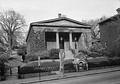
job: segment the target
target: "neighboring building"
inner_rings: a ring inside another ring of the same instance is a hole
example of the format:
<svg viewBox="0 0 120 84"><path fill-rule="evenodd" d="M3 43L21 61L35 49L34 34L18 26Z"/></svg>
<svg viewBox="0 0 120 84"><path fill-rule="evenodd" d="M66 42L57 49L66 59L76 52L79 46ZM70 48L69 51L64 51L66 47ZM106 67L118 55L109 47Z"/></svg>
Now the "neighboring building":
<svg viewBox="0 0 120 84"><path fill-rule="evenodd" d="M100 40L104 48L105 47L107 50L112 51L116 51L117 49L117 47L115 45L118 39L119 41L120 39L120 9L119 7L116 11L119 13L115 15L102 21L99 23L100 33Z"/></svg>
<svg viewBox="0 0 120 84"><path fill-rule="evenodd" d="M83 49L85 48L84 39L84 33L85 33L89 34L91 31L91 26L87 24L83 23L80 22L66 17L61 15L62 14L58 14L58 18L42 21L36 22L31 23L29 29L28 34L26 39L27 45L27 54L29 54L37 52L40 50L49 50L53 48L60 49L62 46L65 50L65 51L67 58L71 58L73 56L69 56L71 55L70 49L69 51L70 47L73 49L77 48L76 49L78 50ZM92 36L88 35L90 39L90 37Z"/></svg>

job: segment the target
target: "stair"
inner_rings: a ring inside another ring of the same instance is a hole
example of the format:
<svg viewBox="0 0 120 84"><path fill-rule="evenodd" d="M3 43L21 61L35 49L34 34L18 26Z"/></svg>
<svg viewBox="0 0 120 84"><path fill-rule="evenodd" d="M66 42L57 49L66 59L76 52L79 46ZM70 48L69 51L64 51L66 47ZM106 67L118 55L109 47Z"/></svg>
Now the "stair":
<svg viewBox="0 0 120 84"><path fill-rule="evenodd" d="M73 54L70 50L66 50L65 53L65 59L73 59Z"/></svg>

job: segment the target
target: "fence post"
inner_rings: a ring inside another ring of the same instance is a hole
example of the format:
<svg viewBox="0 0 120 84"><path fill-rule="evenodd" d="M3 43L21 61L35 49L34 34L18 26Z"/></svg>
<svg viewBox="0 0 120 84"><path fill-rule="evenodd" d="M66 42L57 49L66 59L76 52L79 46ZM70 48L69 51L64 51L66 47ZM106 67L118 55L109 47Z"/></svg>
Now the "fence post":
<svg viewBox="0 0 120 84"><path fill-rule="evenodd" d="M19 79L23 78L21 76L20 66L18 66L18 79Z"/></svg>
<svg viewBox="0 0 120 84"><path fill-rule="evenodd" d="M38 61L39 73L39 81L41 79L40 76L40 66L41 64L40 60L40 56L38 56Z"/></svg>

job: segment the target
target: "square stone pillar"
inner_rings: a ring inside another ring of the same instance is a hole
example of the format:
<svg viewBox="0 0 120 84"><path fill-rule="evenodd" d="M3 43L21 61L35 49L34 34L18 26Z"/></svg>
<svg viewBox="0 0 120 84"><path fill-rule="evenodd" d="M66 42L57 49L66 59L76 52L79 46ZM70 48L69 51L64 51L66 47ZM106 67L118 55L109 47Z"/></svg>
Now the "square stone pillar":
<svg viewBox="0 0 120 84"><path fill-rule="evenodd" d="M59 49L59 34L60 33L56 32L56 48Z"/></svg>

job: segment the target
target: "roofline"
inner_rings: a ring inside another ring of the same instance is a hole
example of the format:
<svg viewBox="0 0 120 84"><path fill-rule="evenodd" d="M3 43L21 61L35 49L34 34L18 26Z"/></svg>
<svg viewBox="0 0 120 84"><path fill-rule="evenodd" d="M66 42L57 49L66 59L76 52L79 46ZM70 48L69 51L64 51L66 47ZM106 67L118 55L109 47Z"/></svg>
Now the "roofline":
<svg viewBox="0 0 120 84"><path fill-rule="evenodd" d="M29 34L31 30L31 25L30 23L28 34L27 32L26 42L27 42Z"/></svg>
<svg viewBox="0 0 120 84"><path fill-rule="evenodd" d="M109 20L112 19L112 18L117 16L120 15L120 14L116 14L116 15L110 17L104 20L103 20L97 24L100 24Z"/></svg>
<svg viewBox="0 0 120 84"><path fill-rule="evenodd" d="M91 26L71 26L59 25L47 25L37 24L33 24L30 26L34 26L47 27L63 27L76 28L86 28L91 29Z"/></svg>
<svg viewBox="0 0 120 84"><path fill-rule="evenodd" d="M61 18L57 18L46 20L34 22L30 23L33 24L39 23L38 24L44 23L48 23L57 21L62 20L68 20L77 24L86 25L87 26L91 26L91 25L77 21L78 20L74 20L66 17L59 17Z"/></svg>

